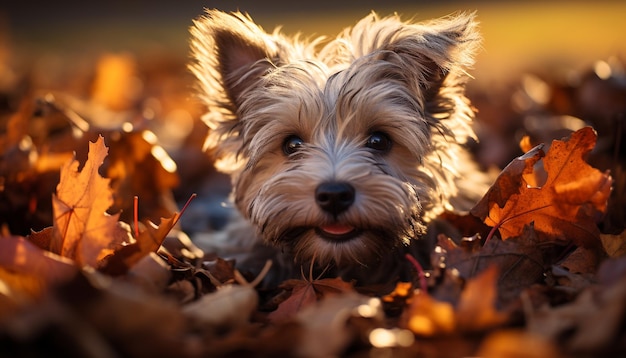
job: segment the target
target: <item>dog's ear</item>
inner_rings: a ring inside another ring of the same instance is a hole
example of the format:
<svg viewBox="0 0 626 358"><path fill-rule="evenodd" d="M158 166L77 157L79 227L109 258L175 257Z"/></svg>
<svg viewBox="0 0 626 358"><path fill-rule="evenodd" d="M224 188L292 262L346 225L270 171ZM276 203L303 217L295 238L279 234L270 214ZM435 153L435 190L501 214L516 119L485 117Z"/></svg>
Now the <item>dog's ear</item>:
<svg viewBox="0 0 626 358"><path fill-rule="evenodd" d="M473 65L475 52L480 45L480 35L478 31L474 13L460 13L437 19L419 23L402 22L397 15L381 18L373 13L357 23L352 29L345 32L344 36L349 38L350 50L355 58L370 55L396 63L406 68L407 75L416 76L413 82L418 84L423 91L432 92L442 85L445 78L450 78L456 81L462 77L467 77L466 70Z"/></svg>
<svg viewBox="0 0 626 358"><path fill-rule="evenodd" d="M210 129L203 148L212 151L216 158L216 166L220 170L231 174L238 170L243 163L240 156L243 144L241 136L242 126L238 111L246 96L246 92L258 86L264 74L271 70L279 59L277 40L277 36L268 34L249 17L239 12L227 13L216 10L207 10L206 15L195 20L191 29L191 49L193 60L188 69L198 78L198 97L206 105L208 110L202 118Z"/></svg>
<svg viewBox="0 0 626 358"><path fill-rule="evenodd" d="M195 20L190 30L191 34L191 50L195 61L190 65L190 69L199 80L201 88L200 96L207 104L227 109L234 114L241 102L242 96L248 89L252 88L267 71L273 66L271 62L276 56L276 45L270 36L248 16L239 12L227 13L216 10L207 10L205 16Z"/></svg>

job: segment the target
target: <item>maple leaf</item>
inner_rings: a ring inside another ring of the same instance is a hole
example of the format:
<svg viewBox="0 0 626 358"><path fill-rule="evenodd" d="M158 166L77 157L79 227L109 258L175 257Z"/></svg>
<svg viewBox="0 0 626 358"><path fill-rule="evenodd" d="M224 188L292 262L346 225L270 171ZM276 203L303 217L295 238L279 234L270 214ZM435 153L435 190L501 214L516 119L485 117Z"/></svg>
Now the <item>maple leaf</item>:
<svg viewBox="0 0 626 358"><path fill-rule="evenodd" d="M329 278L313 280L298 280L294 279L285 281L281 286L284 288L292 290L291 295L284 301L280 303L277 309L268 316L272 321L281 321L292 316L304 308L313 304L324 297L335 294L353 292L354 290L353 285L338 277L336 278Z"/></svg>
<svg viewBox="0 0 626 358"><path fill-rule="evenodd" d="M612 185L612 179L608 173L603 173L587 164L583 159L595 146L596 136L595 131L588 126L575 132L565 141L555 140L542 161L548 177L542 186L533 185L532 174L536 174L535 165L544 155L540 147L536 147L524 155L513 160L501 173L494 184L479 203L471 210L472 214L480 218L488 225L499 231L503 240L520 235L527 224L534 222L535 229L544 241L558 240L588 247L595 247L599 245L599 231L596 225L597 214L605 212Z"/></svg>
<svg viewBox="0 0 626 358"><path fill-rule="evenodd" d="M62 167L56 195L53 194L53 214L54 238L51 244L51 251L75 260L79 266L89 266L96 267L101 259L110 254L123 243L129 240L129 231L120 225L118 220L119 214L110 215L106 211L113 203L112 191L109 186L109 179L101 177L98 171L108 153L108 149L104 144L104 137L100 136L95 143L90 142L88 157L81 171L78 170L79 164L74 158Z"/></svg>

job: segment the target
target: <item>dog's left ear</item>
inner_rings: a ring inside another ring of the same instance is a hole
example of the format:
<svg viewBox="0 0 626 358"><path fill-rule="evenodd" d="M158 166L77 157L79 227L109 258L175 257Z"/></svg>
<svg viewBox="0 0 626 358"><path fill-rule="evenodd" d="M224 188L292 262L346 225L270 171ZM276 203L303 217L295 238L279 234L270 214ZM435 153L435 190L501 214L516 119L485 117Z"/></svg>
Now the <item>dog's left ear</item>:
<svg viewBox="0 0 626 358"><path fill-rule="evenodd" d="M441 86L446 78L454 82L467 75L466 70L474 64L474 55L480 44L481 38L477 29L478 25L474 13L460 13L437 19L419 23L404 22L396 15L380 18L374 12L357 23L349 33L344 33L344 37L349 37L352 48L350 50L355 58L370 55L395 63L406 68L405 74L416 77L411 82L418 85L422 91L435 92L437 88Z"/></svg>

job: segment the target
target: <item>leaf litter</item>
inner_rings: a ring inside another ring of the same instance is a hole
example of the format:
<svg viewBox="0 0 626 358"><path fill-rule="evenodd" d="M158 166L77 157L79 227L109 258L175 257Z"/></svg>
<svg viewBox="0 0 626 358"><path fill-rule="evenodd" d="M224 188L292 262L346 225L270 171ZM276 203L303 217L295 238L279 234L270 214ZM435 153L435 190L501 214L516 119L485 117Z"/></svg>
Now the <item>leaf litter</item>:
<svg viewBox="0 0 626 358"><path fill-rule="evenodd" d="M199 154L204 132L194 131L175 159L180 164L191 158L202 158L202 165L180 166L172 172L168 159L148 131L153 123L132 114L140 97L124 98L108 89L106 79L122 74L121 86L138 73L132 58L108 56L99 63L100 84L89 100L78 99L65 89L38 102L29 93L12 112L2 138L3 229L0 238L0 342L3 356L58 354L71 357L156 356L192 357L253 355L318 356L407 355L425 357L470 356L511 357L522 352L531 357L579 357L624 354L626 298L623 211L623 172L619 164L598 169L588 163L598 162L597 133L588 126L572 132L569 137L541 145L528 137L521 142L525 151L504 168L483 200L466 217L446 213L441 217L466 237L439 235L429 265L410 282L397 282L391 293L376 287L357 287L334 276L288 280L273 289L257 286L263 275L246 280L233 261L200 250L181 228L171 192L179 183L197 183L197 172L211 167L210 159ZM185 107L198 119L200 108ZM180 75L169 82L176 89ZM131 204L135 194L141 204Z"/></svg>

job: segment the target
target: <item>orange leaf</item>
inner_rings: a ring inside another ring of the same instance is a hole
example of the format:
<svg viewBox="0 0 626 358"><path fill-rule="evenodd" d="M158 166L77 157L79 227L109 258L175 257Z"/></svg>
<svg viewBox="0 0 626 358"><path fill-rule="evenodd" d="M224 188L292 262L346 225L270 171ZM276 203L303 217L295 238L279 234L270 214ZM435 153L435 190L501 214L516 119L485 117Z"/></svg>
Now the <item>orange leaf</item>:
<svg viewBox="0 0 626 358"><path fill-rule="evenodd" d="M4 283L9 286L12 292L24 294L33 297L39 296L49 285L66 280L73 276L77 271L73 263L69 260L47 251L41 249L28 240L21 237L0 237L0 286Z"/></svg>
<svg viewBox="0 0 626 358"><path fill-rule="evenodd" d="M480 331L501 325L508 320L508 315L504 313L496 311L495 307L497 300L497 281L499 277L499 269L495 266L491 266L472 279L468 281L462 293L456 310L457 316L457 322L459 329L466 331Z"/></svg>
<svg viewBox="0 0 626 358"><path fill-rule="evenodd" d="M108 153L108 149L104 144L104 137L100 136L95 143L89 143L89 152L88 157L82 170L78 171L79 162L74 159L65 164L62 168L56 195L53 195L53 205L55 237L51 245L51 251L75 260L79 266L88 265L96 268L99 261L130 238L129 232L119 224L118 219L119 214L109 215L106 211L113 203L112 191L109 186L109 179L102 178L98 171Z"/></svg>
<svg viewBox="0 0 626 358"><path fill-rule="evenodd" d="M584 158L595 146L596 134L592 128L586 127L572 134L568 141L554 140L550 149L543 160L544 167L547 174L547 181L540 187L534 187L528 178L535 172L534 166L543 155L541 149L536 147L526 154L516 159L504 169L494 184L483 198L472 210L472 214L478 216L488 225L498 229L503 240L520 235L526 225L532 222L541 239L548 241L559 240L589 247L599 246L599 231L596 225L597 214L605 211L613 180L608 173L603 173L585 163Z"/></svg>
<svg viewBox="0 0 626 358"><path fill-rule="evenodd" d="M412 299L410 306L403 312L403 318L404 326L417 335L429 337L432 336L450 334L454 332L456 328L456 320L454 308L449 302L445 302L439 301L430 296L427 292L421 291L416 291Z"/></svg>

